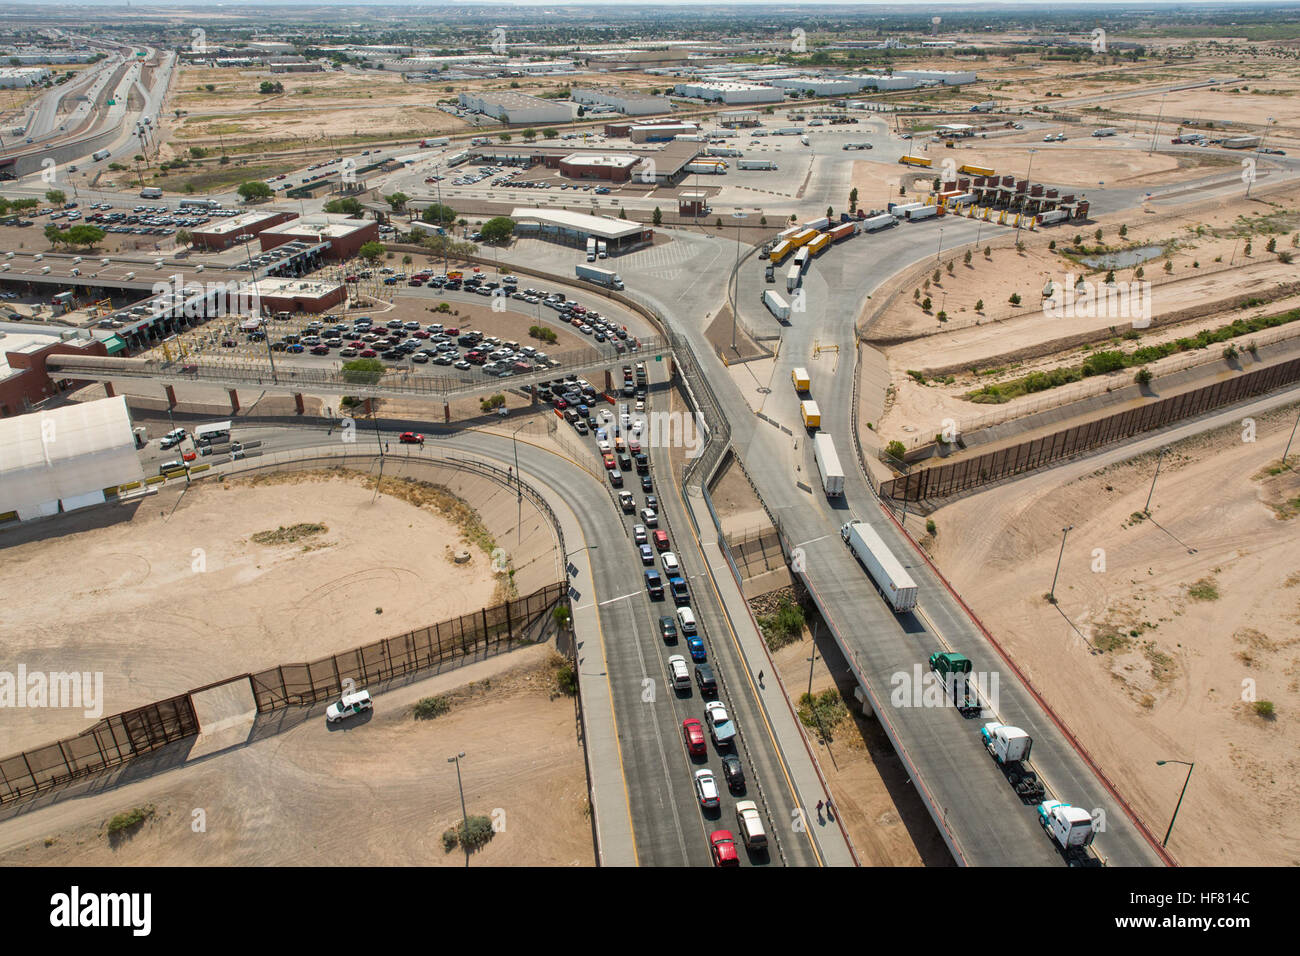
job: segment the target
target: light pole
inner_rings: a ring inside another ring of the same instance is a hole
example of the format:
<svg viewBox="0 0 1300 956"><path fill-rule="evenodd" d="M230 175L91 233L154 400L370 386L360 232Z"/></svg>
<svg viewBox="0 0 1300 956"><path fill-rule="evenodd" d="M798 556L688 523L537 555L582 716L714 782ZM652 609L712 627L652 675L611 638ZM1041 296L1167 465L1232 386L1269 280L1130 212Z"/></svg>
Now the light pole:
<svg viewBox="0 0 1300 956"><path fill-rule="evenodd" d="M1163 108L1167 94L1166 92L1162 97L1157 119L1153 132L1151 144L1148 153L1149 157L1156 146L1159 125L1163 114Z"/></svg>
<svg viewBox="0 0 1300 956"><path fill-rule="evenodd" d="M1293 427L1292 431L1282 457L1282 464L1286 466L1290 448L1295 436L1297 428L1300 427L1300 414L1298 414L1296 423Z"/></svg>
<svg viewBox="0 0 1300 956"><path fill-rule="evenodd" d="M1156 467L1151 487L1149 491L1147 500L1143 510L1143 514L1150 515L1149 507L1155 484L1157 479L1164 453L1166 449L1163 446L1159 451Z"/></svg>
<svg viewBox="0 0 1300 956"><path fill-rule="evenodd" d="M936 267L938 267L940 262L942 246L942 241L943 227L939 226L938 245L936 253Z"/></svg>
<svg viewBox="0 0 1300 956"><path fill-rule="evenodd" d="M517 432L529 423L524 422L512 432L512 440L514 451L514 472L517 495L517 547L521 546L522 502L522 492L517 444Z"/></svg>
<svg viewBox="0 0 1300 956"><path fill-rule="evenodd" d="M736 258L733 273L735 288L732 299L732 312L733 316L731 345L733 352L736 351L737 314L739 290L739 275L738 271L740 251L740 221L746 218L746 214L737 209L733 211L732 216L736 223Z"/></svg>
<svg viewBox="0 0 1300 956"><path fill-rule="evenodd" d="M1172 763L1185 765L1189 767L1184 784L1167 832L1162 842L1162 847L1166 847L1171 834L1176 817L1186 792L1192 771L1194 768L1194 762L1190 762L1178 760L1161 760L1156 762L1158 766L1162 766Z"/></svg>
<svg viewBox="0 0 1300 956"><path fill-rule="evenodd" d="M812 693L813 670L817 656L816 641L816 623L814 620L812 639L812 655L809 659L810 665L808 691L810 697Z"/></svg>
<svg viewBox="0 0 1300 956"><path fill-rule="evenodd" d="M1059 571L1063 556L1064 549L1068 532L1073 529L1072 525L1062 528L1063 535L1061 546L1055 573L1051 590L1049 593L1049 603L1055 604L1054 590L1059 576Z"/></svg>
<svg viewBox="0 0 1300 956"><path fill-rule="evenodd" d="M462 806L463 824L463 829L462 833L464 837L468 838L468 821L463 789L463 785L459 765L459 761L465 757L465 752L460 752L457 754L447 758L447 762L456 764L456 768L459 794ZM464 846L466 858L466 866L468 869L469 863L469 846Z"/></svg>

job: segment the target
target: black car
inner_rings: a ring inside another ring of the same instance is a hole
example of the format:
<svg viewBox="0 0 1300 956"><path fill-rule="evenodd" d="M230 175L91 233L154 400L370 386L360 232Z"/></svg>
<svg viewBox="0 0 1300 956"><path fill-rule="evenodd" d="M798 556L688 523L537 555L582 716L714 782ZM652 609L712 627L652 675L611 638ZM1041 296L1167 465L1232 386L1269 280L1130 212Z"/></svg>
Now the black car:
<svg viewBox="0 0 1300 956"><path fill-rule="evenodd" d="M746 788L745 778L742 764L739 757L733 753L722 755L723 774L729 789L735 793L744 793Z"/></svg>
<svg viewBox="0 0 1300 956"><path fill-rule="evenodd" d="M695 679L702 695L709 696L717 694L717 686L716 679L710 665L706 663L700 663L695 666Z"/></svg>
<svg viewBox="0 0 1300 956"><path fill-rule="evenodd" d="M659 628L661 636L665 643L673 644L677 642L677 628L675 620L672 616L661 616L659 620Z"/></svg>
<svg viewBox="0 0 1300 956"><path fill-rule="evenodd" d="M400 360L405 357L405 353L399 349L394 348L392 349L388 349L381 353L381 358L388 360Z"/></svg>
<svg viewBox="0 0 1300 956"><path fill-rule="evenodd" d="M650 475L646 474L641 476L641 485L643 492L648 493L653 492L652 480Z"/></svg>

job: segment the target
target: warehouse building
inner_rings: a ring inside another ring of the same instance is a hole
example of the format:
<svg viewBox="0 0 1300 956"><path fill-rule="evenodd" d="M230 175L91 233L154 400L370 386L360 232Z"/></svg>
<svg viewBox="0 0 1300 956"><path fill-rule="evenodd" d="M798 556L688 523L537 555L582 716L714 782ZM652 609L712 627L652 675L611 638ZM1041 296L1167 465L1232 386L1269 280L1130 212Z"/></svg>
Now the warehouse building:
<svg viewBox="0 0 1300 956"><path fill-rule="evenodd" d="M696 123L679 123L677 124L648 124L631 126L628 130L626 135L634 143L663 142L670 141L680 135L696 135L700 133L700 129Z"/></svg>
<svg viewBox="0 0 1300 956"><path fill-rule="evenodd" d="M720 125L725 128L732 128L755 127L761 125L761 118L758 111L750 110L739 110L720 113L718 119Z"/></svg>
<svg viewBox="0 0 1300 956"><path fill-rule="evenodd" d="M596 216L563 210L528 208L515 208L509 216L516 222L515 235L521 237L533 237L580 248L585 246L589 237L605 242L611 256L639 247L652 241L654 230L642 224L606 216Z"/></svg>
<svg viewBox="0 0 1300 956"><path fill-rule="evenodd" d="M785 99L785 90L770 86L737 82L705 82L689 81L675 85L674 90L675 95L725 103L726 105L781 102Z"/></svg>
<svg viewBox="0 0 1300 956"><path fill-rule="evenodd" d="M930 82L942 85L953 86L963 85L976 82L977 77L974 71L911 70L896 70L893 75L910 78L922 83Z"/></svg>
<svg viewBox="0 0 1300 956"><path fill-rule="evenodd" d="M25 520L54 515L105 502L104 489L141 481L145 478L135 444L130 416L123 395L0 420L0 521Z"/></svg>
<svg viewBox="0 0 1300 956"><path fill-rule="evenodd" d="M540 124L569 122L574 116L569 106L558 102L511 91L486 91L479 93L459 93L459 102L463 108L490 116L509 124Z"/></svg>
<svg viewBox="0 0 1300 956"><path fill-rule="evenodd" d="M288 242L299 241L311 244L329 243L323 251L323 258L333 261L348 259L356 255L360 247L367 242L379 240L378 222L374 220L355 219L347 216L320 213L310 215L264 229L259 234L261 249L265 251Z"/></svg>
<svg viewBox="0 0 1300 956"><path fill-rule="evenodd" d="M571 98L574 102L585 105L611 108L627 116L636 116L669 113L672 109L671 101L665 97L652 95L636 91L627 91L617 87L598 87L594 88L572 88Z"/></svg>
<svg viewBox="0 0 1300 956"><path fill-rule="evenodd" d="M50 79L51 75L50 70L43 67L8 66L0 69L0 88L8 89L25 88L38 85Z"/></svg>
<svg viewBox="0 0 1300 956"><path fill-rule="evenodd" d="M851 77L803 76L766 80L771 86L800 92L811 90L816 96L831 96L857 93L861 88L860 83Z"/></svg>
<svg viewBox="0 0 1300 956"><path fill-rule="evenodd" d="M215 221L191 230L193 248L209 251L219 251L227 249L240 242L250 241L266 229L296 219L297 214L281 211L265 210L245 213L228 219Z"/></svg>
<svg viewBox="0 0 1300 956"><path fill-rule="evenodd" d="M340 282L325 280L268 277L252 282L242 283L239 288L240 301L257 301L263 314L282 312L322 313L345 302L347 297L346 286Z"/></svg>
<svg viewBox="0 0 1300 956"><path fill-rule="evenodd" d="M14 323L0 323L0 418L21 414L37 404L75 384L51 377L46 367L46 358L57 354L102 356L108 354L105 344L83 331L75 331L59 327L34 326Z"/></svg>

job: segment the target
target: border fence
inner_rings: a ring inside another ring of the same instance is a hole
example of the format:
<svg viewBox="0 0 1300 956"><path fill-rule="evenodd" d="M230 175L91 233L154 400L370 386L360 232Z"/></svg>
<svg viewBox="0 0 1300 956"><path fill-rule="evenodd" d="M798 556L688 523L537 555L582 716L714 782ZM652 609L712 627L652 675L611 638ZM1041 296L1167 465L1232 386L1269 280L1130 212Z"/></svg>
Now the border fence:
<svg viewBox="0 0 1300 956"><path fill-rule="evenodd" d="M882 483L880 492L881 498L911 502L945 497L1063 460L1082 452L1193 417L1202 413L1274 390L1300 380L1300 358L1243 374L1234 378L1177 395L1015 445L956 462L922 470Z"/></svg>
<svg viewBox="0 0 1300 956"><path fill-rule="evenodd" d="M522 640L522 633L530 629L567 595L563 584L554 582L526 596L439 623L305 663L285 664L252 674L250 678L259 714L287 707L309 705L337 697L345 681L350 679L358 685L388 680L481 653L498 651Z"/></svg>
<svg viewBox="0 0 1300 956"><path fill-rule="evenodd" d="M199 725L189 693L105 718L82 734L0 759L0 805L115 767L175 742L199 734Z"/></svg>

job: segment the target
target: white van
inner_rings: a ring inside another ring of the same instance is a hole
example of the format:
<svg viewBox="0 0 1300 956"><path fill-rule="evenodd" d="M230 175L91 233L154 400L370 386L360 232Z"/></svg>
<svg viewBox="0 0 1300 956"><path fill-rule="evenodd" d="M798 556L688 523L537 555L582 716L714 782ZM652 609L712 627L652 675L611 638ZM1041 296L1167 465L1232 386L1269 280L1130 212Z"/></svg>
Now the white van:
<svg viewBox="0 0 1300 956"><path fill-rule="evenodd" d="M670 677L674 690L690 690L692 685L691 678L685 658L680 655L673 655L668 660Z"/></svg>
<svg viewBox="0 0 1300 956"><path fill-rule="evenodd" d="M761 817L754 801L741 801L736 804L736 812L737 826L747 847L753 850L765 850L768 845L767 837L762 822Z"/></svg>
<svg viewBox="0 0 1300 956"><path fill-rule="evenodd" d="M683 635L690 636L697 634L697 625L692 609L688 606L684 606L677 609L677 616L680 630Z"/></svg>

